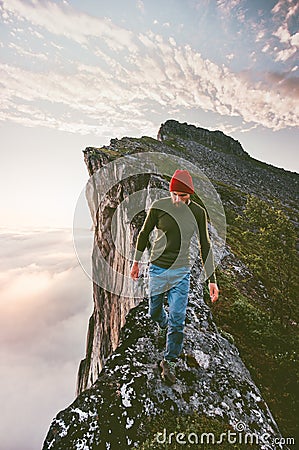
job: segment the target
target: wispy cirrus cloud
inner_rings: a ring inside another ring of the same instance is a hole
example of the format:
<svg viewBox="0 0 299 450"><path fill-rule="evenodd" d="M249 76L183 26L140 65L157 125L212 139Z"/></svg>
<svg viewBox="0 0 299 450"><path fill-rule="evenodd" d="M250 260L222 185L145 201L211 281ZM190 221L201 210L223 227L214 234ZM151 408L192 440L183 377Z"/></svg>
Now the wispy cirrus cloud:
<svg viewBox="0 0 299 450"><path fill-rule="evenodd" d="M283 14L286 20L287 20L293 16L298 12L299 8L299 3L294 0L290 0L287 2L284 0L278 0L276 4L273 7L271 12L274 14Z"/></svg>
<svg viewBox="0 0 299 450"><path fill-rule="evenodd" d="M12 17L30 22L34 25L45 29L54 35L63 36L76 42L82 45L87 45L92 38L102 38L108 46L117 51L127 47L134 48L133 35L129 30L117 26L109 18L97 18L84 13L80 13L72 8L69 4L65 3L63 5L59 5L52 1L38 2L34 0L27 2L20 0L2 0L1 6L2 12L5 16L6 20Z"/></svg>
<svg viewBox="0 0 299 450"><path fill-rule="evenodd" d="M260 125L275 130L298 125L298 104L289 90L284 88L283 97L275 82L268 78L268 84L264 86L207 59L189 45L178 45L173 37L166 38L152 31L137 34L115 25L110 21L93 17L77 12L69 7L47 2L23 2L19 0L3 1L2 7L8 16L21 17L39 27L39 32L46 32L56 36L63 36L92 49L90 53L92 63L84 63L74 60L69 62L68 74L64 69L32 70L9 64L1 64L2 101L4 106L1 119L14 121L30 126L41 125L84 134L93 133L126 132L127 127L141 129L146 133L152 134L156 129L153 118L157 114L172 115L172 111L181 111L199 108L229 117L239 117L246 123ZM49 44L57 52L64 49L52 39ZM229 3L223 0L218 2L219 8L226 11ZM241 0L235 0L234 5L241 8ZM229 53L228 60L233 59L233 53ZM264 51L269 51L266 43ZM281 34L284 40L288 38ZM14 47L21 53L21 49Z"/></svg>
<svg viewBox="0 0 299 450"><path fill-rule="evenodd" d="M286 61L298 51L299 45L299 32L291 35L288 28L287 22L283 23L277 30L273 32L273 36L277 37L283 46L283 48L278 51L275 58L276 61Z"/></svg>
<svg viewBox="0 0 299 450"><path fill-rule="evenodd" d="M279 61L284 62L288 60L294 55L296 54L297 50L294 46L291 46L291 47L283 49L278 51L275 58L275 61Z"/></svg>
<svg viewBox="0 0 299 450"><path fill-rule="evenodd" d="M137 57L131 59L132 70L128 70L125 66L112 59L109 73L99 67L78 64L72 75L67 76L53 72L45 74L33 72L7 65L1 65L3 90L2 95L6 108L2 114L2 119L21 120L60 128L85 133L98 129L100 125L111 129L111 116L117 122L127 120L133 125L141 124L149 129L151 124L142 111L146 108L167 108L169 115L174 108L200 108L223 115L243 117L243 121L257 123L269 128L276 129L298 125L298 106L293 96L282 98L277 90L263 89L229 70L203 58L190 47L178 47L152 35L141 39L147 50L142 59ZM56 106L63 105L63 112L59 115L50 112ZM48 102L48 107L46 111L37 106L39 101ZM76 114L84 114L84 121L75 121ZM112 76L111 71L119 73L117 77ZM35 102L35 107L31 109L30 102ZM155 47L155 55L150 54Z"/></svg>
<svg viewBox="0 0 299 450"><path fill-rule="evenodd" d="M225 15L229 15L233 9L239 6L242 0L217 0L217 6Z"/></svg>
<svg viewBox="0 0 299 450"><path fill-rule="evenodd" d="M293 18L298 17L299 7L299 3L295 0L291 0L287 2L279 0L276 5L272 8L273 20L274 24L279 24L273 31L272 35L278 39L280 45L281 46L277 47L277 42L274 42L274 47L273 52L275 55L275 61L280 61L284 62L288 60L298 52L299 46L299 33L297 32L292 34L290 31L290 23Z"/></svg>
<svg viewBox="0 0 299 450"><path fill-rule="evenodd" d="M19 55L23 57L27 57L40 60L45 61L49 58L48 57L45 53L36 53L32 51L24 49L22 46L15 44L11 42L8 46L12 49L16 51Z"/></svg>
<svg viewBox="0 0 299 450"><path fill-rule="evenodd" d="M272 9L265 9L261 4L261 8L253 11L253 4L248 0L217 0L217 11L222 19L222 26L225 30L229 39L231 39L231 27L235 28L239 40L246 39L251 39L257 44L263 46L255 48L253 61L256 62L256 55L259 50L266 54L273 59L273 63L284 63L294 58L298 50L299 38L299 33L294 30L294 23L298 23L299 3L295 0L279 0Z"/></svg>

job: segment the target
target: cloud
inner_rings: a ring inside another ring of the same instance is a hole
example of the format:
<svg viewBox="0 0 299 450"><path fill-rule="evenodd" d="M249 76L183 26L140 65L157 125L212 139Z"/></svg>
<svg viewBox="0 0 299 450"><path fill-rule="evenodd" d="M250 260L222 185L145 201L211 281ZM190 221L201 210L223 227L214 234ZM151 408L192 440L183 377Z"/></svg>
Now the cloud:
<svg viewBox="0 0 299 450"><path fill-rule="evenodd" d="M279 15L283 14L285 17L287 21L297 13L299 9L299 5L297 1L295 0L288 0L288 3L284 0L279 0L274 6L271 11L273 15Z"/></svg>
<svg viewBox="0 0 299 450"><path fill-rule="evenodd" d="M143 13L145 13L145 9L144 2L141 0L137 0L137 1L136 5L139 10Z"/></svg>
<svg viewBox="0 0 299 450"><path fill-rule="evenodd" d="M262 52L265 53L267 53L270 48L270 44L268 43L262 48Z"/></svg>
<svg viewBox="0 0 299 450"><path fill-rule="evenodd" d="M277 31L272 34L277 37L282 44L286 44L287 48L280 50L277 56L276 60L280 60L285 61L285 60L290 58L292 55L296 53L299 47L299 32L298 32L293 35L291 35L287 27L287 24L283 24L283 25L279 27ZM281 55L283 56L278 56Z"/></svg>
<svg viewBox="0 0 299 450"><path fill-rule="evenodd" d="M241 0L217 0L217 6L221 11L225 13L225 15L230 15L230 14L232 10L233 9L239 6L241 2Z"/></svg>
<svg viewBox="0 0 299 450"><path fill-rule="evenodd" d="M269 72L267 73L266 74L266 78L271 84L272 85L276 85L276 89L282 93L283 95L287 95L289 97L293 96L294 98L298 98L299 96L299 77L291 76L289 76L289 73Z"/></svg>
<svg viewBox="0 0 299 450"><path fill-rule="evenodd" d="M27 57L37 59L41 61L47 61L48 59L47 55L46 55L43 53L35 53L29 50L25 50L24 48L19 45L13 44L15 43L10 43L8 46L17 52L20 56L25 57Z"/></svg>
<svg viewBox="0 0 299 450"><path fill-rule="evenodd" d="M222 20L222 25L231 36L231 28L228 27L228 23L232 20L240 23L242 27L248 25L248 18L246 18L246 13L248 12L248 8L244 4L244 0L217 0L217 6L218 12ZM253 22L249 25L254 26ZM235 27L235 22L234 25Z"/></svg>
<svg viewBox="0 0 299 450"><path fill-rule="evenodd" d="M109 47L116 51L118 51L128 47L133 48L135 45L133 41L131 32L114 24L111 20L96 18L84 13L79 13L66 3L60 6L52 1L38 2L33 1L29 2L25 2L21 0L2 0L2 8L3 14L31 22L34 25L42 28L55 35L63 36L76 42L81 45L87 45L91 38L100 38L104 40Z"/></svg>
<svg viewBox="0 0 299 450"><path fill-rule="evenodd" d="M279 0L277 4L273 7L271 11L273 15L273 19L274 23L280 23L277 29L273 31L272 35L278 39L280 46L281 47L277 47L277 43L273 44L275 45L273 52L275 56L275 62L284 62L290 59L297 51L299 47L299 34L298 32L292 35L290 32L291 19L295 18L296 15L298 15L299 7L299 3L293 0L289 0L289 2L285 2L284 0Z"/></svg>
<svg viewBox="0 0 299 450"><path fill-rule="evenodd" d="M271 11L274 14L278 14L282 8L285 2L285 0L279 0L274 6Z"/></svg>
<svg viewBox="0 0 299 450"><path fill-rule="evenodd" d="M76 64L74 74L65 75L54 72L46 73L34 72L8 65L1 65L3 90L1 95L4 107L2 114L2 120L8 119L31 126L42 125L63 130L86 134L91 132L100 133L124 129L128 126L143 130L143 134L155 129L155 125L146 117L147 108L166 108L169 114L176 108L199 108L230 116L239 115L247 122L254 122L272 129L277 129L298 125L298 106L292 96L282 99L277 91L270 86L265 90L229 70L205 59L189 46L177 46L174 40L166 41L160 36L151 32L139 35L141 57L137 53L128 54L129 67L122 61L107 55L105 60L109 70L94 65ZM49 103L47 110L42 110L37 106L40 101ZM84 114L84 120L75 120L80 114ZM104 59L105 53L98 49ZM63 105L62 114L59 106ZM111 121L112 116L115 126Z"/></svg>
<svg viewBox="0 0 299 450"><path fill-rule="evenodd" d="M258 42L262 41L265 35L265 30L261 29L257 32L256 38L256 42Z"/></svg>
<svg viewBox="0 0 299 450"><path fill-rule="evenodd" d="M1 94L3 107L0 120L9 120L28 126L43 126L82 134L115 135L127 134L127 129L136 130L138 134L155 134L157 118L171 115L175 112L201 108L227 117L238 116L248 123L258 124L275 130L298 125L298 106L292 96L283 99L275 86L268 83L267 89L222 66L202 57L200 53L188 45L178 45L172 36L164 37L151 31L136 36L106 20L92 17L74 11L68 6L59 6L50 2L26 3L14 0L3 3L10 14L25 16L33 23L57 34L62 34L93 48L89 52L92 62L83 64L76 60L70 61L68 72L54 68L44 71L32 70L5 64L1 64L2 86ZM283 49L276 55L279 60L289 59L291 50ZM228 1L218 1L218 6L223 10L228 9ZM111 52L117 48L121 40L122 54ZM49 45L59 52L60 47L51 40ZM279 36L283 39L287 39L284 29L280 29ZM263 44L263 52L268 51L268 43ZM235 0L234 7L240 7L240 0ZM110 50L106 46L111 37L115 45L110 41ZM100 40L93 40L100 36L104 38L105 44ZM235 53L228 53L228 59L232 58ZM134 46L128 45L134 41Z"/></svg>
<svg viewBox="0 0 299 450"><path fill-rule="evenodd" d="M239 115L244 118L246 122L253 122L262 124L270 128L278 128L286 125L293 126L298 122L298 117L289 113L290 104L298 114L298 109L295 102L292 98L284 99L287 106L282 105L280 96L275 90L261 89L258 84L250 83L241 76L235 74L225 67L220 67L216 64L202 57L189 46L181 47L170 47L163 41L157 41L156 37L148 35L148 39L156 43L156 59L150 58L140 62L136 62L137 68L134 73L137 78L143 79L149 96L154 92L168 105L175 107L179 106L188 108L199 106L205 109L218 112L222 115ZM150 50L153 45L148 45ZM151 78L146 74L151 73ZM163 90L158 88L163 86Z"/></svg>
<svg viewBox="0 0 299 450"><path fill-rule="evenodd" d="M228 54L226 55L226 59L229 61L231 61L235 58L235 54L233 53Z"/></svg>
<svg viewBox="0 0 299 450"><path fill-rule="evenodd" d="M275 59L276 62L280 62L278 61L284 62L291 58L297 51L296 48L293 47L289 48L278 51L276 56Z"/></svg>
<svg viewBox="0 0 299 450"><path fill-rule="evenodd" d="M16 232L7 232L1 231L0 236L2 253L0 272L1 295L0 300L1 382L1 406L5 412L0 423L1 446L9 450L30 450L41 447L51 421L55 414L74 399L76 378L79 362L85 355L85 344L88 320L92 307L91 282L83 272L76 259L72 244L71 230ZM7 430L13 430L18 423L18 433L8 433Z"/></svg>
<svg viewBox="0 0 299 450"><path fill-rule="evenodd" d="M249 22L251 30L256 30L255 42L261 45L261 49L262 53L267 53L268 57L272 58L273 63L291 63L296 61L296 54L299 44L299 38L298 33L293 34L290 30L294 30L294 23L298 22L299 3L295 0L279 0L269 12L266 17L266 10L261 9L259 13L260 17L258 21L249 19Z"/></svg>
<svg viewBox="0 0 299 450"><path fill-rule="evenodd" d="M297 32L297 33L291 36L290 37L290 42L292 46L294 46L299 47L299 32Z"/></svg>
<svg viewBox="0 0 299 450"><path fill-rule="evenodd" d="M281 43L289 43L290 39L290 34L287 28L287 26L288 25L284 24L283 25L279 27L277 31L273 33L273 35L278 37Z"/></svg>

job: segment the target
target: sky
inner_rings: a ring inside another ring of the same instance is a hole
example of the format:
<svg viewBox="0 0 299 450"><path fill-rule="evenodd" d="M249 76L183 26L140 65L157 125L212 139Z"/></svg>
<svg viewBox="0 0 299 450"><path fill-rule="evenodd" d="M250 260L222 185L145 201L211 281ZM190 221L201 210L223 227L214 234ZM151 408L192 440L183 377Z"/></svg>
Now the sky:
<svg viewBox="0 0 299 450"><path fill-rule="evenodd" d="M129 0L125 2L118 0L85 1L73 0L0 0L1 32L1 51L0 68L1 96L0 130L1 136L1 182L3 225L14 228L20 222L25 226L70 226L75 203L80 191L84 188L87 177L81 151L88 146L109 145L110 138L146 135L156 137L160 124L171 118L213 130L219 129L240 141L246 151L255 158L292 171L299 171L297 151L299 114L298 87L299 6L296 0L153 0Z"/></svg>
<svg viewBox="0 0 299 450"><path fill-rule="evenodd" d="M1 211L0 234L0 326L2 373L1 407L5 414L1 421L0 440L7 450L27 450L39 449L53 415L73 401L77 369L84 352L88 318L92 308L91 283L78 263L72 241L72 226L75 207L89 177L81 154L85 147L108 145L111 138L156 136L161 123L173 119L213 130L218 129L238 140L252 157L284 169L298 172L299 111L298 92L299 3L294 0L104 0L0 0L0 96L1 100L0 117L0 191ZM17 423L19 433L7 433Z"/></svg>

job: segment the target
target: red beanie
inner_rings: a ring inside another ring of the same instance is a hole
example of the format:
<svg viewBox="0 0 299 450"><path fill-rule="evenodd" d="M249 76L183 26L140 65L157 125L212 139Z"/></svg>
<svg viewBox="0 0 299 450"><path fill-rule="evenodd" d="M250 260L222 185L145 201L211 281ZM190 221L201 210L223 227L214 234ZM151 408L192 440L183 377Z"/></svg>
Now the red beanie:
<svg viewBox="0 0 299 450"><path fill-rule="evenodd" d="M176 170L172 177L170 181L169 190L170 192L175 191L187 193L192 194L194 193L194 188L192 178L190 174L187 170Z"/></svg>

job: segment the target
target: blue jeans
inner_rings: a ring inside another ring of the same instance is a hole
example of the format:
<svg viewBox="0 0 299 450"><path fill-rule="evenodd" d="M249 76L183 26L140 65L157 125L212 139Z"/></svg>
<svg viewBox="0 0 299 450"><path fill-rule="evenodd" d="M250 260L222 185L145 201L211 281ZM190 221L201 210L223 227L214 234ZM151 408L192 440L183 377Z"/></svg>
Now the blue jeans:
<svg viewBox="0 0 299 450"><path fill-rule="evenodd" d="M168 327L167 332L167 336L166 349L163 357L167 360L176 360L181 352L183 347L184 328L190 283L190 271L189 267L182 267L171 269L167 269L159 267L150 263L149 270L149 314L152 319L158 323L161 328ZM167 291L169 310L169 314L166 313L164 306L164 295Z"/></svg>

